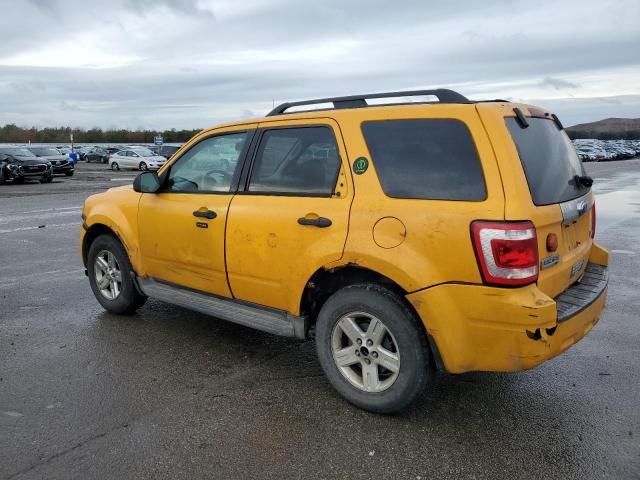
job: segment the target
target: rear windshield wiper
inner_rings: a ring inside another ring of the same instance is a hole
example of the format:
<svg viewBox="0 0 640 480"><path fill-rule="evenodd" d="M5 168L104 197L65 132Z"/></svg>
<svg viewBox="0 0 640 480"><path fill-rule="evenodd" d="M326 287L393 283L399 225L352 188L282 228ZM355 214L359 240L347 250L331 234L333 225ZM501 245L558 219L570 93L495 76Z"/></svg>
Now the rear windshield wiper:
<svg viewBox="0 0 640 480"><path fill-rule="evenodd" d="M583 185L583 186L588 188L592 186L593 182L593 178L589 176L585 175L576 175L575 174L574 179L576 186Z"/></svg>

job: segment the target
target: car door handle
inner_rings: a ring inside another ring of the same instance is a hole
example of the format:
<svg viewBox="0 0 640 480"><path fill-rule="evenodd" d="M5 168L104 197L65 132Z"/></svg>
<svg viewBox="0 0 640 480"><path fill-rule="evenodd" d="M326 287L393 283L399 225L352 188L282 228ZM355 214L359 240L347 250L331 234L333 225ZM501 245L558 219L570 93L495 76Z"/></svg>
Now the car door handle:
<svg viewBox="0 0 640 480"><path fill-rule="evenodd" d="M193 212L193 216L200 218L202 218L213 219L217 217L217 215L214 211L210 210L202 211L204 210L197 210Z"/></svg>
<svg viewBox="0 0 640 480"><path fill-rule="evenodd" d="M328 227L332 225L332 221L330 219L323 217L313 219L311 218L302 217L298 219L298 223L301 225L315 226L320 228L324 228Z"/></svg>

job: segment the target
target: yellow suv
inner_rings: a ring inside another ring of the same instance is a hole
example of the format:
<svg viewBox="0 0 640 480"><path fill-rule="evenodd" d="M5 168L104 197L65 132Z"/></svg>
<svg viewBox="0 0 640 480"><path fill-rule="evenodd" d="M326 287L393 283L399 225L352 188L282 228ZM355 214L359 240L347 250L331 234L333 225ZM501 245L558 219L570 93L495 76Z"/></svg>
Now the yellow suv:
<svg viewBox="0 0 640 480"><path fill-rule="evenodd" d="M474 102L451 90L440 89L321 99L280 105L264 118L230 123L202 131L185 144L158 172L142 172L132 184L89 197L84 205L81 239L82 257L95 297L110 313L132 313L150 297L277 335L315 339L320 363L333 386L350 402L374 412L393 412L409 404L431 380L431 372L516 371L533 367L561 353L588 333L598 320L606 298L608 253L594 241L595 207L591 183L558 118L544 109L505 101Z"/></svg>

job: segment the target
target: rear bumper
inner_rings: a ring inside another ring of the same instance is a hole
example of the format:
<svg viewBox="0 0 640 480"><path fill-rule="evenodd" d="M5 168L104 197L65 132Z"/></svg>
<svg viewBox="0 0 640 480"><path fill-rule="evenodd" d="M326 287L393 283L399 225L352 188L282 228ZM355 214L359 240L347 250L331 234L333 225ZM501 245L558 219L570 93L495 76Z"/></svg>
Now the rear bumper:
<svg viewBox="0 0 640 480"><path fill-rule="evenodd" d="M451 373L461 373L471 371L517 371L532 368L560 354L585 336L598 321L606 301L608 277L606 251L594 243L587 272L582 283L574 285L554 300L546 295L534 285L513 289L499 288L477 285L445 284L411 294L407 297L421 317L436 347L445 370Z"/></svg>

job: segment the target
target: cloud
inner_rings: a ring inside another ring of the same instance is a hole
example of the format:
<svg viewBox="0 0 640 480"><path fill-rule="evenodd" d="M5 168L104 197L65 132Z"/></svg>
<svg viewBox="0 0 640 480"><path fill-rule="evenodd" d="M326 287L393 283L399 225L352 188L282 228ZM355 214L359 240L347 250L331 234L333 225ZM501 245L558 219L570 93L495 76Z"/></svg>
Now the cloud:
<svg viewBox="0 0 640 480"><path fill-rule="evenodd" d="M472 3L460 0L442 2L369 0L310 2L290 0L119 0L33 0L29 2L7 2L3 9L3 38L0 53L0 125L9 121L22 125L143 126L150 128L197 128L250 113L267 113L274 102L365 92L449 86L472 98L512 98L520 100L556 101L560 108L570 109L572 95L581 104L570 113L585 121L599 119L606 104L602 99L640 94L640 49L630 48L640 43L640 32L635 25L640 17L640 2L630 1L603 2L498 0Z"/></svg>
<svg viewBox="0 0 640 480"><path fill-rule="evenodd" d="M557 90L570 89L576 89L580 87L580 84L574 83L558 78L550 77L548 76L543 79L541 83L540 83L543 88L552 88Z"/></svg>

